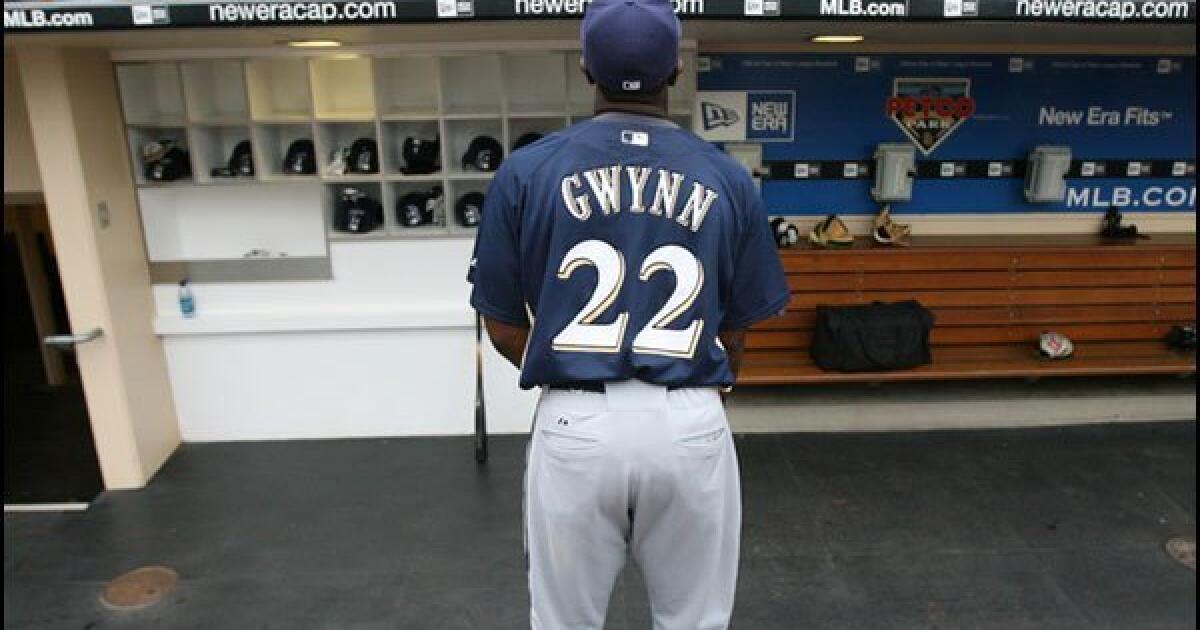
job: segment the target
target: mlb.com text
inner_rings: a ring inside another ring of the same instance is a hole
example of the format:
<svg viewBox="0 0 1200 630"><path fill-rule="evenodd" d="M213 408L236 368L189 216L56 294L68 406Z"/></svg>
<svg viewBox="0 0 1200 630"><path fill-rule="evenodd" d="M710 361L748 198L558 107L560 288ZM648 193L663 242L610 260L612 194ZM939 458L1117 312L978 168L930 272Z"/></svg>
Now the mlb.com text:
<svg viewBox="0 0 1200 630"><path fill-rule="evenodd" d="M827 15L857 17L901 17L909 15L907 2L872 0L820 0L820 15Z"/></svg>
<svg viewBox="0 0 1200 630"><path fill-rule="evenodd" d="M1113 206L1122 208L1169 209L1194 209L1196 205L1197 188L1193 186L1151 186L1139 191L1127 186L1116 186L1109 189L1099 186L1069 187L1067 191L1066 206L1074 208L1098 208L1103 209Z"/></svg>
<svg viewBox="0 0 1200 630"><path fill-rule="evenodd" d="M5 29L14 28L52 28L91 27L94 23L93 15L86 11L66 11L50 12L40 9L7 9L4 13L4 25Z"/></svg>

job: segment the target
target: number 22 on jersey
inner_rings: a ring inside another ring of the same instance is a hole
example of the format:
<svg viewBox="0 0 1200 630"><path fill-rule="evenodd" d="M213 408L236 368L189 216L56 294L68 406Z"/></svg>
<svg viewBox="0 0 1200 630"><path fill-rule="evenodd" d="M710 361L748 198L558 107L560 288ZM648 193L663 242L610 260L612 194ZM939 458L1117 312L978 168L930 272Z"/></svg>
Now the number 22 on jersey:
<svg viewBox="0 0 1200 630"><path fill-rule="evenodd" d="M590 299L559 334L554 337L552 345L556 351L617 353L621 350L629 318L629 312L620 312L612 323L602 324L594 323L616 300L624 281L625 261L621 253L606 242L592 239L580 242L567 252L556 273L560 280L568 280L579 267L592 266L596 268L597 282ZM704 320L694 320L680 330L667 328L694 303L704 284L703 265L690 251L678 245L664 245L651 252L642 262L638 278L644 282L663 270L675 275L675 289L658 311L633 338L632 352L692 359L703 329Z"/></svg>

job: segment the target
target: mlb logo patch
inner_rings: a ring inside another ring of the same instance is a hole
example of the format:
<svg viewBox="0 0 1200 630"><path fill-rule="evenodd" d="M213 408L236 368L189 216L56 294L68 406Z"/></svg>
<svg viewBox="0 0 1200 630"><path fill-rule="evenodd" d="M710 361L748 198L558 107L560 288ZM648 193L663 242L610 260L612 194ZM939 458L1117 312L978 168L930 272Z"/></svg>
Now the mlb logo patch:
<svg viewBox="0 0 1200 630"><path fill-rule="evenodd" d="M649 146L650 140L649 133L645 132L628 130L621 130L621 142L624 144L644 147Z"/></svg>

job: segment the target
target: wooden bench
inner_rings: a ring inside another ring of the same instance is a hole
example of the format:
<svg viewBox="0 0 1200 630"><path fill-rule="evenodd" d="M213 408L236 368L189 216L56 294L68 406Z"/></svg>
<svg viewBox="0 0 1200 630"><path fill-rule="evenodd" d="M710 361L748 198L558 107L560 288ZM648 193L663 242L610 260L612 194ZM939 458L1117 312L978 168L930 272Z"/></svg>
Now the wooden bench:
<svg viewBox="0 0 1200 630"><path fill-rule="evenodd" d="M849 249L814 250L805 245L780 251L793 294L787 314L755 326L747 335L747 349L738 383L752 385L1062 376L1195 373L1195 353L1173 351L1161 340L1173 325L1195 322L1195 237L1191 235L1160 235L1130 243L1112 244L1089 236L1005 237L918 237L910 248L883 248L862 240ZM909 370L862 373L825 372L814 365L808 352L817 304L855 304L916 299L933 311L938 319L931 336L933 364ZM1076 343L1074 358L1054 361L1039 357L1036 338L1046 329L1064 333Z"/></svg>

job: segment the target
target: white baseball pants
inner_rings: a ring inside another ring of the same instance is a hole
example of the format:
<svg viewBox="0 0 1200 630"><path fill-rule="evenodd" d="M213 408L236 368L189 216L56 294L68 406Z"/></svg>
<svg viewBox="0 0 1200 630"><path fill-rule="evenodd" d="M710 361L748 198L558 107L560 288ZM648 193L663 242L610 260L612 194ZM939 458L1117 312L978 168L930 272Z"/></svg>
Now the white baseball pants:
<svg viewBox="0 0 1200 630"><path fill-rule="evenodd" d="M647 586L655 630L714 630L727 628L733 608L737 576L741 515L739 471L733 440L717 389L705 388L672 390L638 381L607 384L605 393L546 390L539 401L528 451L525 484L525 536L533 630L602 630L613 585L629 554L638 562Z"/></svg>

